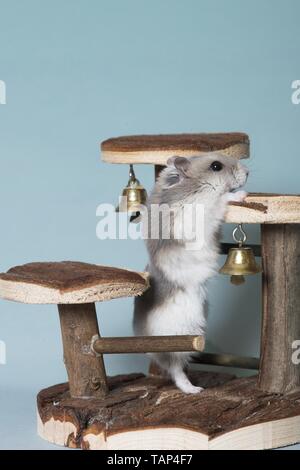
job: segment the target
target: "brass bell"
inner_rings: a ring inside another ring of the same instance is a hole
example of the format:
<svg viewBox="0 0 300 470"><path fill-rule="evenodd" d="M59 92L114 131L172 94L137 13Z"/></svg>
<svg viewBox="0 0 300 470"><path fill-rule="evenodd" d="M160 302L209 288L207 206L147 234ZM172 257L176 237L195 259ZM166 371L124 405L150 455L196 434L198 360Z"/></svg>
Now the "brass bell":
<svg viewBox="0 0 300 470"><path fill-rule="evenodd" d="M135 213L140 212L141 206L145 205L147 198L147 193L144 187L140 183L138 179L136 178L132 164L130 164L129 179L127 186L124 189L120 198L120 202L117 208L116 207L116 212L124 212Z"/></svg>
<svg viewBox="0 0 300 470"><path fill-rule="evenodd" d="M249 275L256 274L262 271L261 267L256 263L254 255L252 248L243 246L247 238L241 224L233 230L233 237L236 242L238 242L238 247L234 248L230 248L227 258L223 267L218 271L222 274L231 275L231 282L236 285L239 285L245 282L244 275ZM242 235L242 239L237 239L236 235L239 230Z"/></svg>

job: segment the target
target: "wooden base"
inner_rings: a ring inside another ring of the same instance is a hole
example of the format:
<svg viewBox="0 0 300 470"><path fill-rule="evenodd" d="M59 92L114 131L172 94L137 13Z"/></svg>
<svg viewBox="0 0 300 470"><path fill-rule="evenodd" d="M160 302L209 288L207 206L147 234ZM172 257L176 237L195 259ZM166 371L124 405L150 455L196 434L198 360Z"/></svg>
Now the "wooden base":
<svg viewBox="0 0 300 470"><path fill-rule="evenodd" d="M257 389L257 377L236 379L233 375L208 372L192 372L191 377L193 383L207 388L199 395L186 395L181 392L165 377L150 376L146 377L141 374L132 374L112 377L108 381L110 392L104 399L70 399L68 384L56 385L41 391L37 396L38 412L38 432L41 437L53 443L74 448L109 450L134 449L160 450L227 449L266 449L289 445L300 441L300 390L286 395L268 394Z"/></svg>

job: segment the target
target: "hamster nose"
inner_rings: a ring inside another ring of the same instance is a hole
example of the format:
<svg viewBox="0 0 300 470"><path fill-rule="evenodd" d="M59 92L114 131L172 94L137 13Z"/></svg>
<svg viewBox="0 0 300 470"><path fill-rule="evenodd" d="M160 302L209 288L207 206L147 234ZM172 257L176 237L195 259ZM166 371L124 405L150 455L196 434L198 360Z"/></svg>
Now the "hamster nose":
<svg viewBox="0 0 300 470"><path fill-rule="evenodd" d="M247 176L249 175L249 171L248 167L244 165L241 163L240 164L240 168L242 171Z"/></svg>

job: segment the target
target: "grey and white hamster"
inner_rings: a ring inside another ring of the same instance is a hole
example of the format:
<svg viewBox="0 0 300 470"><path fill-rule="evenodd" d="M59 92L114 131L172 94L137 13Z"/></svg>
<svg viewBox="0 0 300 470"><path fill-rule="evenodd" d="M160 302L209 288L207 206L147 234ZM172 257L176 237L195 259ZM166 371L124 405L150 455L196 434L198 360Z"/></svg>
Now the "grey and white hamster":
<svg viewBox="0 0 300 470"><path fill-rule="evenodd" d="M147 203L147 220L159 225L159 220L151 219L154 208L167 205L171 211L171 239L165 238L161 236L164 223L163 219L157 238L146 238L146 244L149 256L149 262L146 269L150 274L150 287L142 296L135 299L134 314L134 331L137 336L146 335L204 335L206 329L207 307L207 280L216 273L219 248L219 232L229 201L241 201L248 195L243 191L232 192L245 184L249 170L237 159L217 153L211 153L196 157L173 157L168 160L167 166L160 174ZM151 354L152 358L168 373L179 389L186 393L199 393L203 388L192 385L185 372L189 354L180 352L176 353L159 353ZM203 208L203 239L199 249L191 249L185 235L180 239L174 237L175 231L184 228L184 233L189 232L193 222L181 216L186 205L194 207L200 204Z"/></svg>

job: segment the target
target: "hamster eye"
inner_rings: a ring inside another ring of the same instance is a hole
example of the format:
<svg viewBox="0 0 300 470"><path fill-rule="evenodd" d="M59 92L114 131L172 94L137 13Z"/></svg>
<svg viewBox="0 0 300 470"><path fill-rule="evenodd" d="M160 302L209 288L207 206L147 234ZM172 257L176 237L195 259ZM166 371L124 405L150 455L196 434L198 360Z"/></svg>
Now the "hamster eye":
<svg viewBox="0 0 300 470"><path fill-rule="evenodd" d="M222 163L218 161L214 161L210 166L210 169L213 171L221 171L223 169L223 165Z"/></svg>

